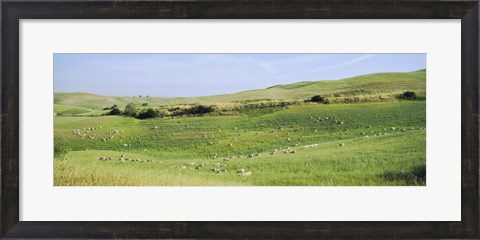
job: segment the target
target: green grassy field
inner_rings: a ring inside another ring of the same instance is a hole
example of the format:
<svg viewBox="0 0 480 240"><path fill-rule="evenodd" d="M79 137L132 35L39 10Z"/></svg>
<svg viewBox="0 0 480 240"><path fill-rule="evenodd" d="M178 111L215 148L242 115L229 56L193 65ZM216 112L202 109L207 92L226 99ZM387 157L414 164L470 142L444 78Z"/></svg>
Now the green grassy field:
<svg viewBox="0 0 480 240"><path fill-rule="evenodd" d="M318 94L328 95L333 104L304 103L267 110L263 109L226 115L212 114L197 116L166 117L143 120L122 116L90 116L91 111L98 113L105 106L125 104L132 100L97 96L84 100L76 92L71 99L67 94L55 94L55 144L67 150L65 154L55 158L55 186L88 185L116 186L123 185L174 186L340 186L426 185L426 100L398 100L393 96L406 90L413 90L425 96L425 70L409 73L396 73L376 74L335 81L305 82L227 95L183 99L150 98L149 106L177 104L181 101L200 103L227 103L258 99L276 99L299 100ZM363 97L362 101L346 104L342 99ZM58 115L59 113L70 114L75 116Z"/></svg>
<svg viewBox="0 0 480 240"><path fill-rule="evenodd" d="M123 108L126 104L131 103L141 104L146 102L151 105L155 105L164 104L175 100L175 98L144 97L143 98L137 97L123 97L103 96L87 93L77 92L79 93L54 93L54 101L55 105L61 105L81 107L86 108L92 110L101 110L107 106L111 106L115 104Z"/></svg>

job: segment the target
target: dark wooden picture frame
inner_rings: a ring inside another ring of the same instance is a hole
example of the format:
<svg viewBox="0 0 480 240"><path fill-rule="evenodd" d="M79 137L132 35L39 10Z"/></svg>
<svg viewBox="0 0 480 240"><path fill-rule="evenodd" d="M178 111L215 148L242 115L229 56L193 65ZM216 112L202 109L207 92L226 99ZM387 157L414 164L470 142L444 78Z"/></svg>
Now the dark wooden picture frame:
<svg viewBox="0 0 480 240"><path fill-rule="evenodd" d="M236 1L217 0L183 1L92 1L88 0L68 1L45 0L41 1L3 0L1 4L1 104L1 129L0 133L1 149L0 235L5 238L451 238L474 239L480 238L479 221L479 23L479 4L477 0L400 0L396 1L384 0L303 0L297 1L275 0L258 0ZM24 19L150 19L152 18L233 19L461 19L461 56L462 62L461 101L462 175L461 184L462 194L461 221L455 222L35 222L19 221L19 20Z"/></svg>

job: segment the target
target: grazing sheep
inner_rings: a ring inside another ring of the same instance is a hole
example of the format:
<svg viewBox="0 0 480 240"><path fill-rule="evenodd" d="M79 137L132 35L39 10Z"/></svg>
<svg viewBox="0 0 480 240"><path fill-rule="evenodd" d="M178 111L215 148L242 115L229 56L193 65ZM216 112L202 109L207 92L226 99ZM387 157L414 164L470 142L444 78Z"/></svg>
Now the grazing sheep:
<svg viewBox="0 0 480 240"><path fill-rule="evenodd" d="M293 154L297 152L294 150L286 149L282 151L283 153L288 154Z"/></svg>
<svg viewBox="0 0 480 240"><path fill-rule="evenodd" d="M251 176L252 174L253 173L249 171L247 172L242 172L238 174L241 176Z"/></svg>

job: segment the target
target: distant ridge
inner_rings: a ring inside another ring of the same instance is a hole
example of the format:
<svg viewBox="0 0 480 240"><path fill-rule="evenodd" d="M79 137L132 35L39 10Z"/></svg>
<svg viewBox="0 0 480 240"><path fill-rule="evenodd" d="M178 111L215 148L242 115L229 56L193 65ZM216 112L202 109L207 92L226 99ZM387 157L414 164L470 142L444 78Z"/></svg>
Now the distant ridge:
<svg viewBox="0 0 480 240"><path fill-rule="evenodd" d="M150 106L166 104L189 104L193 103L206 104L213 104L261 99L278 100L297 100L306 99L314 95L329 95L361 92L363 94L367 93L380 94L387 96L392 96L403 91L413 91L426 92L426 70L422 69L411 72L392 72L368 74L354 77L337 80L305 81L289 84L271 86L265 89L258 89L228 94L187 98L137 97L122 97L104 96L81 92L69 93L54 93L54 104L78 106L96 110L100 110L107 106L111 106L115 104L122 107L131 102L139 105L146 103Z"/></svg>

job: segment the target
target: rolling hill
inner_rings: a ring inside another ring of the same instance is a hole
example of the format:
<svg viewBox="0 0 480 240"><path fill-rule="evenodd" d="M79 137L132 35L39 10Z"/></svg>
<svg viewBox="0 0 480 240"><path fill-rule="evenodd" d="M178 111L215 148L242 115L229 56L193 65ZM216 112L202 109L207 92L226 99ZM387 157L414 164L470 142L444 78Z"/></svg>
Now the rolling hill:
<svg viewBox="0 0 480 240"><path fill-rule="evenodd" d="M133 97L124 97L104 96L81 92L76 92L72 93L54 93L54 103L58 105L64 105L77 106L94 110L100 110L106 107L109 107L115 104L121 108L122 108L129 103L134 103L140 105L144 103L148 103L150 105L158 105L165 104L173 100L173 98L151 97L145 97L141 98Z"/></svg>
<svg viewBox="0 0 480 240"><path fill-rule="evenodd" d="M107 106L111 106L115 104L122 108L127 104L132 102L138 105L146 103L150 106L155 106L167 104L210 104L262 100L302 100L307 99L314 95L324 95L335 102L347 102L348 98L355 97L389 99L393 99L395 95L407 91L414 91L424 96L426 89L426 70L419 70L419 71L400 73L376 73L338 80L330 80L299 82L291 84L278 85L267 88L240 92L239 93L219 95L188 98L173 98L151 97L147 98L102 96L88 93L55 93L54 98L54 103L60 105L65 105L76 106L96 110L100 110Z"/></svg>

